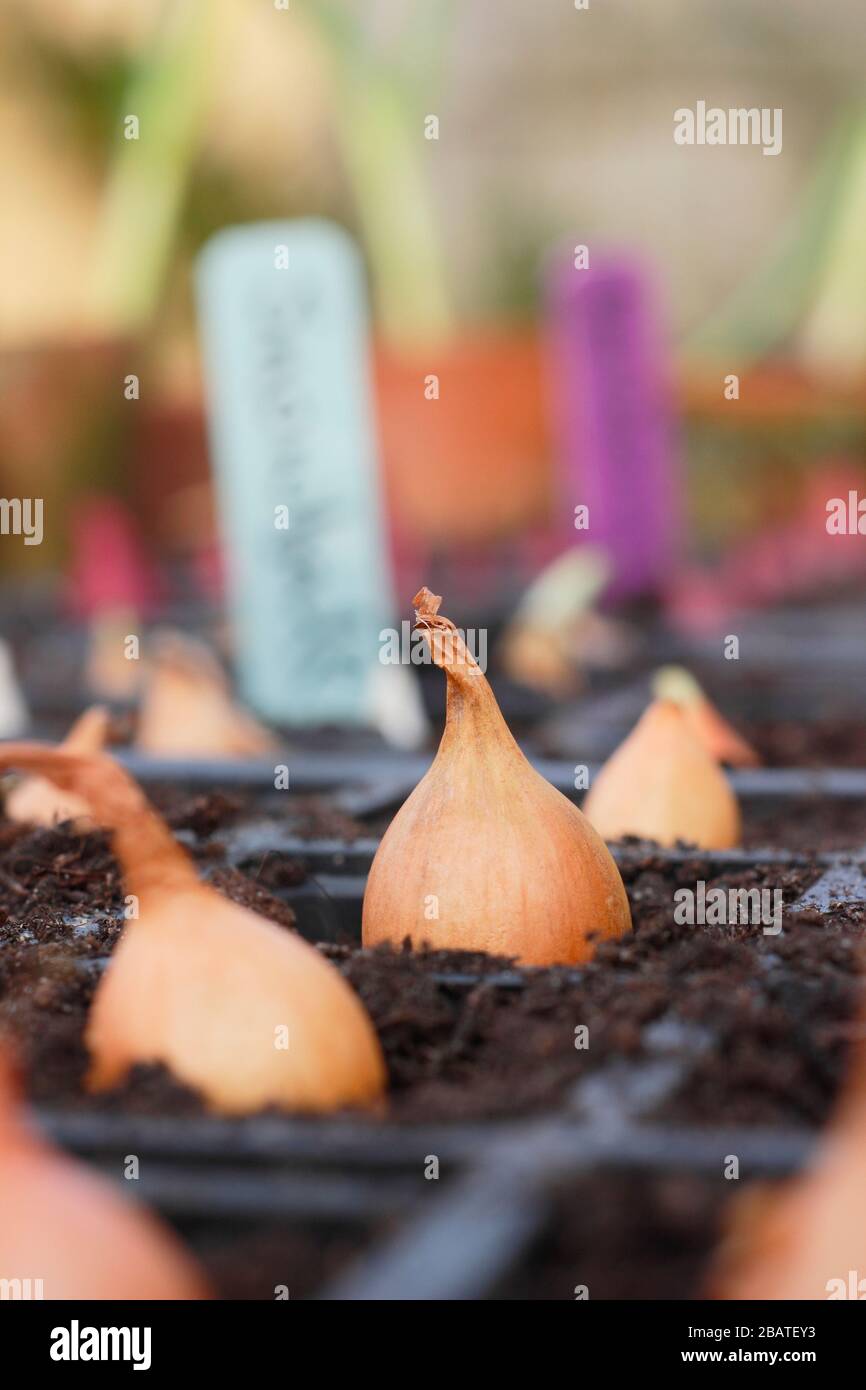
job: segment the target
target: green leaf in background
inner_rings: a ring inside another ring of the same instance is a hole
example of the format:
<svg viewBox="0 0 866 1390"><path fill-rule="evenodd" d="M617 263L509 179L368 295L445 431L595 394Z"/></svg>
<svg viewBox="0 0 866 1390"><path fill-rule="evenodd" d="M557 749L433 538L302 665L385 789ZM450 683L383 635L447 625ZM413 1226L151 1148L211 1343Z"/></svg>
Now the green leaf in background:
<svg viewBox="0 0 866 1390"><path fill-rule="evenodd" d="M455 324L437 218L423 156L434 157L436 144L425 142L423 122L438 89L438 81L429 74L441 65L455 10L450 0L430 0L427 8L411 7L411 19L381 54L372 40L372 26L361 26L345 5L333 0L307 0L302 11L316 26L330 53L334 70L333 96L336 128L355 200L366 251L371 267L380 327L385 337L395 343L429 342L449 336ZM424 71L423 106L418 97L418 73Z"/></svg>
<svg viewBox="0 0 866 1390"><path fill-rule="evenodd" d="M848 378L862 375L866 369L866 119L865 115L859 122L849 167L822 264L818 269L815 299L799 339L801 358L811 367L826 375Z"/></svg>
<svg viewBox="0 0 866 1390"><path fill-rule="evenodd" d="M164 7L150 54L139 63L117 114L116 143L95 240L87 313L93 328L111 334L137 333L149 322L173 251L189 176L213 89L213 77L234 25L243 12L238 0L184 0ZM140 139L124 138L124 117L137 115L140 125Z"/></svg>
<svg viewBox="0 0 866 1390"><path fill-rule="evenodd" d="M731 360L732 354L743 368L793 340L814 296L819 267L825 262L835 222L853 174L862 163L866 134L866 114L860 110L847 113L832 133L802 209L792 217L784 238L754 275L741 281L726 303L685 340L684 349L687 356Z"/></svg>

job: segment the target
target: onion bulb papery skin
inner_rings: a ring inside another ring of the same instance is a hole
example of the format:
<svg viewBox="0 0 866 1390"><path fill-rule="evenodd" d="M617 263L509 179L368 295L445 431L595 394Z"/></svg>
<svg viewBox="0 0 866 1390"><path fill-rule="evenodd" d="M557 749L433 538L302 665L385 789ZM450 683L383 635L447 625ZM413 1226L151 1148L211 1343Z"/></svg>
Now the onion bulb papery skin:
<svg viewBox="0 0 866 1390"><path fill-rule="evenodd" d="M12 821L50 827L64 821L74 821L83 829L91 821L90 809L85 800L69 791L63 792L47 778L33 775L22 779L6 797L5 814ZM97 705L86 709L68 732L60 747L66 751L86 754L101 752L106 744L110 719L107 708Z"/></svg>
<svg viewBox="0 0 866 1390"><path fill-rule="evenodd" d="M722 715L706 695L689 671L681 667L665 667L656 672L653 682L654 693L658 699L672 701L681 709L690 728L714 760L735 767L758 767L762 760L755 750Z"/></svg>
<svg viewBox="0 0 866 1390"><path fill-rule="evenodd" d="M450 622L437 616L438 601L424 591L416 597L420 626L429 643L433 660L447 676L446 726L435 761L388 828L371 866L363 907L364 946L411 941L415 946L485 952L513 957L524 966L581 963L590 958L598 941L621 936L631 930L630 910L622 879L606 846L578 809L532 768L509 731L485 677Z"/></svg>
<svg viewBox="0 0 866 1390"><path fill-rule="evenodd" d="M199 880L195 866L129 775L107 755L82 756L25 742L0 746L0 769L14 767L38 774L84 798L97 824L111 830L114 851L123 871L125 892L138 905L97 985L84 1034L91 1062L86 1084L94 1091L114 1087L137 1064L163 1063L180 1081L198 1090L211 1110L225 1114L253 1113L267 1106L314 1112L379 1104L388 1079L378 1037L361 1000L333 964L298 935L237 904Z"/></svg>
<svg viewBox="0 0 866 1390"><path fill-rule="evenodd" d="M691 729L681 709L670 701L657 700L649 706L636 726L596 775L584 804L585 814L604 838L611 841L628 835L651 840L666 847L681 841L693 843L705 849L733 848L740 843L741 826L738 802L726 778Z"/></svg>

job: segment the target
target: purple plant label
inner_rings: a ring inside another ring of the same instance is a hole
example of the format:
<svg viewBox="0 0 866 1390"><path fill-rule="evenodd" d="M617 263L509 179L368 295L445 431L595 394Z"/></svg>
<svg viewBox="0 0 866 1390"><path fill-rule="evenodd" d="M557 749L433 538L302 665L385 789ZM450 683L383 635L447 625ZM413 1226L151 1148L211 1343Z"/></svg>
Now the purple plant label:
<svg viewBox="0 0 866 1390"><path fill-rule="evenodd" d="M608 593L623 597L658 588L671 571L678 530L678 485L666 353L646 273L633 261L622 259L583 269L557 261L548 281L552 394L562 481L572 527L576 507L588 509L579 519L586 526L572 532L606 549L614 576Z"/></svg>

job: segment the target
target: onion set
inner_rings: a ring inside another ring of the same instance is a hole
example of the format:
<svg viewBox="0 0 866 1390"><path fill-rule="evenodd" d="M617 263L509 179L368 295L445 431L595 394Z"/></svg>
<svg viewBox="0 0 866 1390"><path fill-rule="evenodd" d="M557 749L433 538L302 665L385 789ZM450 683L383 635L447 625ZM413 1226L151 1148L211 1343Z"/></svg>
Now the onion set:
<svg viewBox="0 0 866 1390"><path fill-rule="evenodd" d="M740 839L740 815L737 800L723 772L707 752L678 704L658 699L649 706L633 730L609 758L595 778L584 803L585 815L607 841L631 835L669 846L684 840L707 849L736 847Z"/></svg>
<svg viewBox="0 0 866 1390"><path fill-rule="evenodd" d="M111 1184L58 1150L29 1128L22 1113L8 1050L0 1049L0 1280L6 1288L6 1281L39 1280L41 1287L33 1296L53 1300L195 1300L209 1297L204 1280L172 1234L150 1214L122 1198Z"/></svg>
<svg viewBox="0 0 866 1390"><path fill-rule="evenodd" d="M165 757L264 757L276 747L274 737L248 713L236 705L221 667L206 645L182 634L165 631L152 638L152 654L148 662L135 740L136 747L144 752Z"/></svg>
<svg viewBox="0 0 866 1390"><path fill-rule="evenodd" d="M96 822L112 831L115 852L139 915L129 922L96 990L84 1037L91 1061L88 1086L97 1091L115 1086L137 1063L163 1063L180 1080L200 1092L212 1109L226 1114L252 1112L268 1105L317 1112L375 1102L385 1088L385 1069L377 1037L363 1005L339 972L299 936L232 902L199 881L193 863L128 774L106 754L83 755L26 743L0 746L0 768L16 767L42 776L86 802Z"/></svg>
<svg viewBox="0 0 866 1390"><path fill-rule="evenodd" d="M415 596L416 626L426 639L433 662L446 673L447 718L437 757L385 833L371 867L363 905L363 941L366 946L410 940L414 945L504 954L528 965L585 962L599 940L620 937L631 929L629 905L619 872L606 846L579 810L532 768L509 731L488 683L452 622L438 614L440 598L424 588Z"/></svg>
<svg viewBox="0 0 866 1390"><path fill-rule="evenodd" d="M733 767L756 767L762 762L756 751L721 714L689 671L681 667L669 666L657 670L653 682L653 693L658 698L671 700L680 707L687 721L712 758Z"/></svg>
<svg viewBox="0 0 866 1390"><path fill-rule="evenodd" d="M28 775L20 780L5 798L5 814L9 820L45 826L51 826L63 821L86 823L90 818L89 807L82 797L71 791L63 791L47 778L39 775ZM109 727L109 712L104 706L89 707L76 721L60 746L65 751L83 754L98 753L104 749Z"/></svg>

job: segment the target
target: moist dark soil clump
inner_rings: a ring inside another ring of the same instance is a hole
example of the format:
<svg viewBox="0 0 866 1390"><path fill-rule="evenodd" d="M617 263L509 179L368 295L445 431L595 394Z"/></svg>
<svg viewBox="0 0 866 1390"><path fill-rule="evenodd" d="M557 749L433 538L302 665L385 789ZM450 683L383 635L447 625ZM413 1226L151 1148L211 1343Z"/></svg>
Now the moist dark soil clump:
<svg viewBox="0 0 866 1390"><path fill-rule="evenodd" d="M436 955L348 952L343 966L374 1018L388 1058L392 1082L391 1113L403 1119L500 1116L555 1107L567 1098L577 1114L582 1110L580 1082L673 1055L680 1066L670 1088L636 1117L702 1124L820 1125L838 1086L855 1002L859 942L866 913L840 912L838 922L795 920L786 909L780 936L764 936L760 928L674 925L672 891L702 879L717 887L759 887L769 879L760 869L717 876L698 860L677 869L650 860L626 874L636 931L628 939L601 944L592 963L579 972L561 969L521 971L522 987L509 989L488 978L466 993L435 983ZM768 876L789 904L809 881L810 874L790 870ZM575 1028L588 1027L589 1047L575 1047Z"/></svg>
<svg viewBox="0 0 866 1390"><path fill-rule="evenodd" d="M175 832L190 832L199 839L230 830L245 818L272 818L283 832L304 839L335 839L349 843L370 832L365 825L340 809L327 795L272 793L244 791L226 793L219 791L198 792L166 784L152 784L147 789L148 796Z"/></svg>

